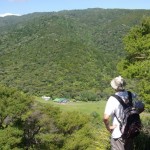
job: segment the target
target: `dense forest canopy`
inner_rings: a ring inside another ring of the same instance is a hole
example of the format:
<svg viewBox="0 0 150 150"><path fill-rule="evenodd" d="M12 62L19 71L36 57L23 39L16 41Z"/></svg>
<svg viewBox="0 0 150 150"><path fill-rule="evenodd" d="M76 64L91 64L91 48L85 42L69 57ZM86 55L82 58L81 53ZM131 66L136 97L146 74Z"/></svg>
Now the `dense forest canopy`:
<svg viewBox="0 0 150 150"><path fill-rule="evenodd" d="M143 16L150 16L150 10L134 10L112 9L87 9L85 10L77 10L43 13L35 13L17 17L15 16L0 18L0 81L2 84L13 87L16 87L24 92L40 96L45 95L51 96L52 98L59 97L65 97L80 100L98 100L112 92L109 86L110 79L119 74L116 68L118 62L125 54L123 46L122 39L129 30L135 25L139 24Z"/></svg>

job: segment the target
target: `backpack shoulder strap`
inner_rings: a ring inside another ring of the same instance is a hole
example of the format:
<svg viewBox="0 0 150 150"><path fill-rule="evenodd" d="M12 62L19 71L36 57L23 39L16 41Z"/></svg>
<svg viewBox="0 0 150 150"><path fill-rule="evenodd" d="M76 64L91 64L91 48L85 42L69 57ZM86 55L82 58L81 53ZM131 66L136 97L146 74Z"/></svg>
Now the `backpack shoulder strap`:
<svg viewBox="0 0 150 150"><path fill-rule="evenodd" d="M130 91L126 91L128 92L129 104L131 106L133 106L132 99L132 93Z"/></svg>
<svg viewBox="0 0 150 150"><path fill-rule="evenodd" d="M124 103L124 102L120 96L113 94L115 95L111 95L114 97L118 100L125 110L128 106L128 105Z"/></svg>
<svg viewBox="0 0 150 150"><path fill-rule="evenodd" d="M118 100L123 107L124 110L125 108L126 110L127 106L124 102L120 96L113 94L115 95L111 95L114 97ZM122 121L120 120L119 119L116 114L115 112L114 115L119 123L120 125L120 130L122 127Z"/></svg>
<svg viewBox="0 0 150 150"><path fill-rule="evenodd" d="M132 93L130 91L126 91L128 92L129 103L127 104L124 102L120 96L113 94L115 95L111 95L114 97L118 100L125 110L128 106L133 106L132 99Z"/></svg>

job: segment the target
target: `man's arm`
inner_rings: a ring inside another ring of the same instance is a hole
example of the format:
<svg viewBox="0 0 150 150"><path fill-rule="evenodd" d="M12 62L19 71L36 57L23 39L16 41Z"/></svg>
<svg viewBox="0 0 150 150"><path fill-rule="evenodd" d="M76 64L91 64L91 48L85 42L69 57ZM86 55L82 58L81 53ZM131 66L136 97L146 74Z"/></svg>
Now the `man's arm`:
<svg viewBox="0 0 150 150"><path fill-rule="evenodd" d="M106 114L104 114L103 121L105 125L107 130L111 133L112 132L115 127L116 129L116 126L110 126L109 121L110 116Z"/></svg>

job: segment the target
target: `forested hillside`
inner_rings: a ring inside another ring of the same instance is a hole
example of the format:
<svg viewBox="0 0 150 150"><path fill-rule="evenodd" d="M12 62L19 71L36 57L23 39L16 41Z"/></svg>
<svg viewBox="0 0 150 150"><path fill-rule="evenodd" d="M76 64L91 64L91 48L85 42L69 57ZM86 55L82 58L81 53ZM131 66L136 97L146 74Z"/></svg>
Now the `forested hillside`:
<svg viewBox="0 0 150 150"><path fill-rule="evenodd" d="M36 95L48 95L54 98L59 96L63 97L74 98L80 100L98 100L106 94L110 92L109 86L109 82L111 78L118 74L116 67L118 62L125 54L123 47L122 40L124 36L130 29L132 27L140 23L141 19L145 16L150 16L150 11L146 10L97 9L87 9L85 10L78 10L43 13L34 13L18 17L12 16L10 17L0 18L0 82L5 85L18 88L25 92Z"/></svg>

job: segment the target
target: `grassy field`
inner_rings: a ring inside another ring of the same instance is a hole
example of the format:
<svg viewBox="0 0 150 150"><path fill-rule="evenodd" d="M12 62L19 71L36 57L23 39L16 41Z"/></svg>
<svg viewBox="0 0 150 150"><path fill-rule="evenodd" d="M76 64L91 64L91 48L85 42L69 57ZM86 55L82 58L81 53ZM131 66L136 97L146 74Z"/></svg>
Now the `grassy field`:
<svg viewBox="0 0 150 150"><path fill-rule="evenodd" d="M95 112L99 114L102 118L104 112L104 108L106 103L106 101L92 102L80 102L82 101L76 102L70 102L62 104L61 103L53 102L52 100L46 101L41 98L36 98L36 100L42 103L45 103L50 104L54 106L59 107L61 110L66 111L79 111L83 113L90 114Z"/></svg>

